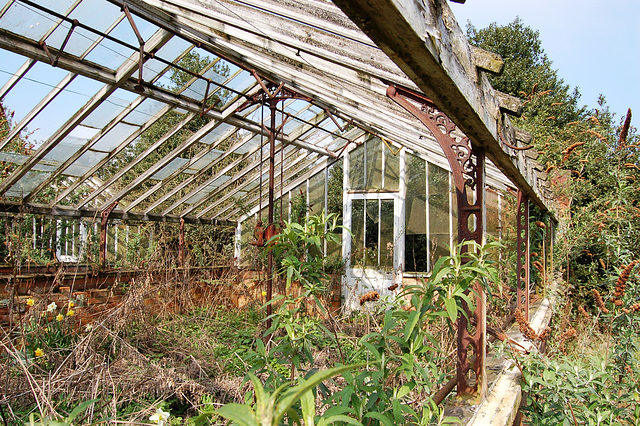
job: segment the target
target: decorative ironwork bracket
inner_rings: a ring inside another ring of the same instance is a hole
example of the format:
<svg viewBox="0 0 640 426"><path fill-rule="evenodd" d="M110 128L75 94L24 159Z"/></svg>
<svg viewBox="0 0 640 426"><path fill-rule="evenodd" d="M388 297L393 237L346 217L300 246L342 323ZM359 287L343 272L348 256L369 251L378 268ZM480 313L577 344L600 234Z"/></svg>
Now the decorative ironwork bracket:
<svg viewBox="0 0 640 426"><path fill-rule="evenodd" d="M524 313L524 317L529 320L530 282L530 249L529 226L529 199L522 191L518 190L517 197L518 208L517 212L517 303L516 309Z"/></svg>
<svg viewBox="0 0 640 426"><path fill-rule="evenodd" d="M425 96L417 92L390 84L387 90L387 95L424 124L434 136L443 150L451 167L456 189L458 212L458 242L473 240L479 244L483 243L484 229L484 166L485 158L483 150L472 145L468 137L454 135L457 126ZM465 306L468 317L462 316L458 319L457 393L459 397L472 397L483 398L486 387L484 362L486 350L486 316L485 297L481 287L476 285L476 308L473 313ZM470 349L473 353L473 365L470 365L468 354Z"/></svg>

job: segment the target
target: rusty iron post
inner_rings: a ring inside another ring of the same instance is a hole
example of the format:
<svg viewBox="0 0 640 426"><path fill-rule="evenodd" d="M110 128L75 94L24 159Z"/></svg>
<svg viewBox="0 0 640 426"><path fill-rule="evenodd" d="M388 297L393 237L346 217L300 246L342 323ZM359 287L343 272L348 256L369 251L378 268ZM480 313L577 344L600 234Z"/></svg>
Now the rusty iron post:
<svg viewBox="0 0 640 426"><path fill-rule="evenodd" d="M519 189L517 197L517 243L517 310L524 313L524 317L529 321L530 280L530 262L529 217L529 198Z"/></svg>
<svg viewBox="0 0 640 426"><path fill-rule="evenodd" d="M269 155L268 210L268 222L270 227L273 223L274 217L274 201L275 169L275 143L277 131L276 126L276 118L278 98L271 98L269 101L270 115L269 140ZM273 251L269 249L268 254L267 283L266 300L271 301L273 294ZM267 316L271 316L272 312L272 305L270 302L267 307ZM271 329L271 319L269 318L267 322L267 327Z"/></svg>
<svg viewBox="0 0 640 426"><path fill-rule="evenodd" d="M106 265L107 240L107 236L108 220L110 215L117 205L119 201L116 201L101 212L100 242L99 251L99 265L100 269L104 269Z"/></svg>
<svg viewBox="0 0 640 426"><path fill-rule="evenodd" d="M276 127L276 122L277 106L278 102L290 99L298 99L312 102L309 97L302 95L284 87L284 83L275 84L271 81L264 82L262 78L254 71L252 71L253 76L261 87L261 90L249 98L237 108L236 112L240 111L251 105L258 103L262 105L268 105L270 110L270 122L268 130L264 128L264 123L260 123L263 128L269 132L269 169L268 212L268 224L265 228L265 235L264 242L276 233L274 221L275 175L275 145L276 139L279 133L284 131L284 124L286 120L284 117L280 126ZM273 254L271 250L268 251L266 289L266 301L270 302L273 295ZM269 302L267 306L267 316L270 317L272 313L272 306ZM267 330L271 328L272 321L269 317L266 322ZM281 149L284 150L284 143Z"/></svg>
<svg viewBox="0 0 640 426"><path fill-rule="evenodd" d="M484 238L484 178L485 156L481 148L473 146L467 136L461 137L454 135L457 126L425 96L412 90L392 85L387 90L388 96L422 122L431 132L443 150L451 167L456 189L458 213L458 242L473 241L482 245ZM458 322L457 397L481 400L484 396L487 384L485 367L486 343L486 298L482 287L476 282L474 289L476 295L476 309L472 313L468 306L464 307L468 316L460 315ZM473 359L468 356L471 350Z"/></svg>
<svg viewBox="0 0 640 426"><path fill-rule="evenodd" d="M178 258L180 267L185 267L185 223L184 218L180 218L179 236L178 247Z"/></svg>

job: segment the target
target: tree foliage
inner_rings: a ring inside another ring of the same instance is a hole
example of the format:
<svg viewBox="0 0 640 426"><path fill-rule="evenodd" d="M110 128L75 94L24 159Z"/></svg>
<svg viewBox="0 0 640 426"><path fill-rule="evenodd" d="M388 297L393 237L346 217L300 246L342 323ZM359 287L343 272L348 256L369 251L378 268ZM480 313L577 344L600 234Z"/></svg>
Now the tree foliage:
<svg viewBox="0 0 640 426"><path fill-rule="evenodd" d="M633 407L637 382L633 375L638 369L638 325L640 280L630 272L640 257L640 137L631 123L631 109L620 118L610 111L604 98L600 96L596 109L578 106L579 92L564 83L544 52L537 32L517 19L505 26L492 25L480 31L469 25L468 34L473 45L501 54L505 61L505 74L491 79L496 89L524 99L524 114L514 123L532 134L539 161L548 174L560 209L556 212L561 222L556 253L557 265L562 265L571 296L555 322L569 328L550 339L548 352L562 355L554 359L533 360L525 375L525 387L530 391L528 417L534 424L637 424L640 412ZM588 347L573 346L573 355L563 356L568 349L563 340L569 329L575 334L579 318L586 322L581 331L589 341ZM581 363L585 353L596 361L586 366ZM594 337L608 343L593 347ZM619 395L615 403L604 397L611 394Z"/></svg>

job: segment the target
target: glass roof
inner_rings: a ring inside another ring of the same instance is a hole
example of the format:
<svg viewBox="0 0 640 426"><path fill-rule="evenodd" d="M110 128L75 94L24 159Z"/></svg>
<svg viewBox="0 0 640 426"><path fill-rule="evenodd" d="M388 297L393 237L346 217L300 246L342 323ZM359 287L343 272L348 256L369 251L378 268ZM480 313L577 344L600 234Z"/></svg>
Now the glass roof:
<svg viewBox="0 0 640 426"><path fill-rule="evenodd" d="M276 162L280 161L283 142L285 163L282 183L287 188L297 184L293 176L325 159L331 159L349 142L340 129L348 123L333 113L273 81L254 73L249 67L216 53L214 48L198 46L107 0L11 0L1 3L0 20L0 94L6 118L0 136L0 157L5 171L0 182L0 193L8 204L71 208L80 211L103 210L116 201L123 212L215 220L235 221L242 213L237 200L255 204L267 191L269 129L272 125L270 102L275 104ZM276 191L280 191L280 169L277 165ZM365 132L355 131L353 140Z"/></svg>

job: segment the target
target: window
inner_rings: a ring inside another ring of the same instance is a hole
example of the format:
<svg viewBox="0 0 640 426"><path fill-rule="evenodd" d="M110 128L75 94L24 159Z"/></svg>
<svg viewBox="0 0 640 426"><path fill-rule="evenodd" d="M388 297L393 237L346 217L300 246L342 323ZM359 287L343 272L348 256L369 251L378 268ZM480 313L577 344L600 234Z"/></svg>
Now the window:
<svg viewBox="0 0 640 426"><path fill-rule="evenodd" d="M394 199L354 199L352 205L352 249L351 264L357 266L389 268L393 268L394 236Z"/></svg>
<svg viewBox="0 0 640 426"><path fill-rule="evenodd" d="M449 253L448 247L451 241L451 222L452 218L451 203L451 185L449 172L414 155L408 154L406 160L406 174L407 190L405 204L405 272L427 272L436 259Z"/></svg>
<svg viewBox="0 0 640 426"><path fill-rule="evenodd" d="M392 152L389 146L379 138L374 137L367 140L361 145L349 153L349 189L355 191L373 191L378 190L397 191L399 186L399 164L398 151Z"/></svg>

